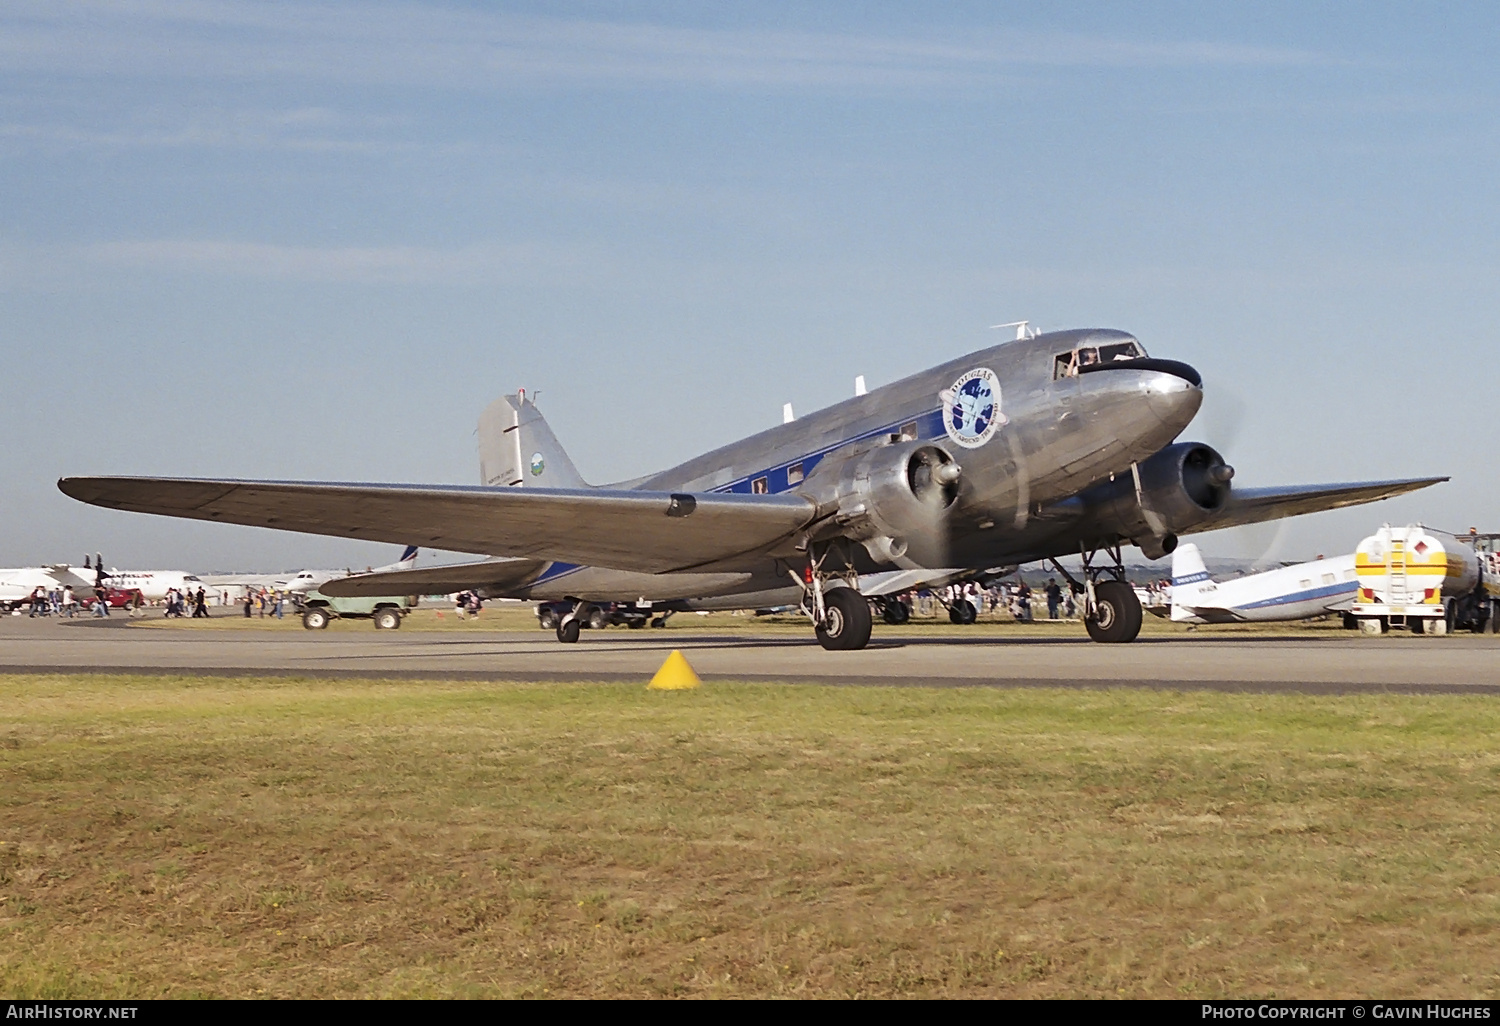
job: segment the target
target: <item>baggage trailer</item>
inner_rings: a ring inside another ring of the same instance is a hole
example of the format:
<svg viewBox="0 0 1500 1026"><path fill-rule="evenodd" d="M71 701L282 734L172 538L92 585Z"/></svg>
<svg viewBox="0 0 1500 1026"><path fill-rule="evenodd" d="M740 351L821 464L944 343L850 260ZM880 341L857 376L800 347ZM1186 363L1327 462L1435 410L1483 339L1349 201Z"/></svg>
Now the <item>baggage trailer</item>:
<svg viewBox="0 0 1500 1026"><path fill-rule="evenodd" d="M1414 633L1445 634L1456 629L1494 632L1500 619L1500 555L1495 551L1500 535L1480 535L1474 532L1462 538L1418 524L1398 528L1387 524L1361 542L1355 553L1358 588L1350 614L1364 633L1376 635L1397 627L1409 627Z"/></svg>

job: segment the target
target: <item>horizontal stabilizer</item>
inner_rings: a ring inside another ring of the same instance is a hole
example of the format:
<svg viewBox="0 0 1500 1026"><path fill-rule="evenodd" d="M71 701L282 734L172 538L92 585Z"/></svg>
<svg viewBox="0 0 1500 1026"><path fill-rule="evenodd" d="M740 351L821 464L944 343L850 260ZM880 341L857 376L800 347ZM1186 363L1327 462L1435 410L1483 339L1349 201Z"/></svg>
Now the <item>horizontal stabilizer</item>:
<svg viewBox="0 0 1500 1026"><path fill-rule="evenodd" d="M503 559L445 566L360 574L328 581L318 590L331 597L358 597L400 595L445 594L473 589L482 589L498 592L511 590L528 583L544 570L548 564L544 561L521 559Z"/></svg>
<svg viewBox="0 0 1500 1026"><path fill-rule="evenodd" d="M648 492L605 489L506 488L123 477L62 478L57 487L75 499L107 508L340 537L654 573L679 571L763 551L789 538L813 519L815 504L795 495Z"/></svg>

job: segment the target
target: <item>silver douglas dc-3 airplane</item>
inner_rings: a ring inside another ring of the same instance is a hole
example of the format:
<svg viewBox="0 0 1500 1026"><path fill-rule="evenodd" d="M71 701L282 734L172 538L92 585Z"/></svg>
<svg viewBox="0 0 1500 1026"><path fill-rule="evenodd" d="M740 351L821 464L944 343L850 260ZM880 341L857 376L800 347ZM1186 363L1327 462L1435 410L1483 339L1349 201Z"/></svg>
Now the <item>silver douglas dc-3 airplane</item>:
<svg viewBox="0 0 1500 1026"><path fill-rule="evenodd" d="M998 573L1023 563L1049 559L1083 595L1087 633L1098 642L1130 642L1141 628L1141 606L1124 573L1120 547L1130 542L1154 560L1172 552L1180 535L1371 502L1446 480L1437 478L1257 489L1232 489L1233 468L1209 445L1174 441L1198 412L1203 396L1200 374L1185 363L1149 357L1136 339L1120 330L1086 329L1035 335L983 349L737 442L655 475L603 487L587 486L525 393L503 397L483 412L479 428L481 485L463 486L109 477L64 478L58 487L77 500L115 509L486 554L481 562L353 576L328 583L323 591L341 596L433 593L473 589L486 596L570 602L572 609L557 625L558 640L572 642L595 605L615 601L664 612L796 605L805 611L825 649L862 649L871 635L870 601L896 590ZM1081 582L1056 563L1063 554L1082 556Z"/></svg>

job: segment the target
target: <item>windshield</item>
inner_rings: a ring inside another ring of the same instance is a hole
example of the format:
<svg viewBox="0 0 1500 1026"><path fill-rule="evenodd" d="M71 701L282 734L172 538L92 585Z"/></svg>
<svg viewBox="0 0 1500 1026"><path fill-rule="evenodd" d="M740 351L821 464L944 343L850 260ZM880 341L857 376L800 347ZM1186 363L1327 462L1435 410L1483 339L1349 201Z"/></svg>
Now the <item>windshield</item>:
<svg viewBox="0 0 1500 1026"><path fill-rule="evenodd" d="M1129 340L1098 346L1087 346L1058 354L1054 362L1054 379L1077 376L1082 368L1100 364L1111 363L1144 358L1147 354L1136 340Z"/></svg>

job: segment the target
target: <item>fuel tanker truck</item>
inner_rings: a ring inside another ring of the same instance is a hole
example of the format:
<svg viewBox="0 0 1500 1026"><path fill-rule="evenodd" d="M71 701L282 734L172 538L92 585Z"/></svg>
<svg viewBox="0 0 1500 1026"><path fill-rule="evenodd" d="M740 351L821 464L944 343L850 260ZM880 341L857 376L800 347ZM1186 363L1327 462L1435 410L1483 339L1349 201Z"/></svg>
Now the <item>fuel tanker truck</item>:
<svg viewBox="0 0 1500 1026"><path fill-rule="evenodd" d="M1462 538L1418 524L1399 528L1386 524L1358 545L1355 561L1358 587L1350 613L1362 631L1375 636L1396 627L1409 627L1414 633L1445 634L1456 629L1494 632L1500 621L1500 554L1483 541L1494 537L1475 534Z"/></svg>

